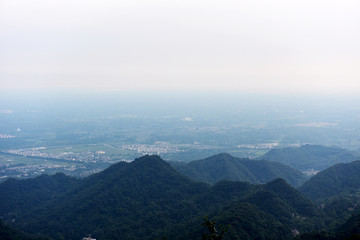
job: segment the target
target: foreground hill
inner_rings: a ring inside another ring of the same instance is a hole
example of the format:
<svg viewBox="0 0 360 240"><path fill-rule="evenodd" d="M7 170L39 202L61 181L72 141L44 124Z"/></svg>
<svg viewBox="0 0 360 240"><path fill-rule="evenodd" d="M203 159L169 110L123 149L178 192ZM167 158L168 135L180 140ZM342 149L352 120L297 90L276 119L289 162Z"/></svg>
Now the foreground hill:
<svg viewBox="0 0 360 240"><path fill-rule="evenodd" d="M289 182L291 185L296 187L301 185L306 180L306 176L299 171L293 168L277 162L271 162L263 160L251 160L234 157L228 154L222 153L205 159L193 161L187 164L171 163L173 167L181 173L195 180L204 182L214 184L222 180L226 180L241 181L253 183L264 183L278 178L282 178Z"/></svg>
<svg viewBox="0 0 360 240"><path fill-rule="evenodd" d="M244 235L251 239L289 239L295 229L301 231L317 229L322 226L318 219L319 213L313 204L283 180L278 179L263 185L255 185L248 183L223 181L213 186L202 183L196 183L176 171L167 163L157 156L145 156L130 163L118 163L99 173L81 180L72 188L61 194L20 212L13 209L8 209L7 216L11 216L16 227L31 233L40 233L55 239L80 239L89 233L98 239L158 239L166 236L170 239L199 239L202 234L201 222L204 216L210 216L222 223L231 225L228 239L244 239ZM19 200L27 201L18 196Z"/></svg>
<svg viewBox="0 0 360 240"><path fill-rule="evenodd" d="M187 219L192 216L191 212L197 212L197 206L187 204L186 200L194 194L199 194L210 188L206 185L201 183L194 183L174 170L165 162L156 156L148 156L137 159L131 163L118 163L100 173L89 177L65 196L55 200L41 210L42 214L29 224L24 222L26 231L39 232L51 236L55 231L60 233L66 239L79 239L89 233L102 239L153 239L156 232L177 223L179 219ZM32 218L35 213L30 211L25 217Z"/></svg>
<svg viewBox="0 0 360 240"><path fill-rule="evenodd" d="M279 162L293 167L301 171L305 171L311 169L318 171L323 170L335 164L339 163L343 163L350 162L356 160L360 160L360 156L359 156L354 153L341 148L333 147L328 147L316 145L306 145L299 147L293 147L277 149L273 149L260 158L265 159L271 161Z"/></svg>
<svg viewBox="0 0 360 240"><path fill-rule="evenodd" d="M360 161L354 161L350 163L340 163L328 168L325 170L320 172L311 178L298 189L305 195L310 198L315 200L324 199L335 196L352 195L360 195Z"/></svg>

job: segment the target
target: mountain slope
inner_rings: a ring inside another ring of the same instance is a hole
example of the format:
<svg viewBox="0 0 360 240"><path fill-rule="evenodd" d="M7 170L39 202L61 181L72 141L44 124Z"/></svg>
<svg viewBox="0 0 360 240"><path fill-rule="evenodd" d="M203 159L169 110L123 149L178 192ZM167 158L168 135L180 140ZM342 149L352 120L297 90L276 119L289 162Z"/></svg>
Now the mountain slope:
<svg viewBox="0 0 360 240"><path fill-rule="evenodd" d="M284 201L290 206L298 213L304 216L314 216L318 213L313 203L308 199L302 195L299 191L292 187L286 182L282 179L276 179L264 185L264 189L276 193L277 196Z"/></svg>
<svg viewBox="0 0 360 240"><path fill-rule="evenodd" d="M337 229L337 231L339 238L343 239L348 238L352 235L356 235L357 238L350 238L352 239L360 239L360 214L356 214L346 221L341 227Z"/></svg>
<svg viewBox="0 0 360 240"><path fill-rule="evenodd" d="M262 160L260 161L256 160L242 159L234 157L228 154L222 153L205 159L193 161L185 165L175 164L171 164L174 168L183 174L195 180L213 184L223 180L243 181L253 183L264 183L272 180L276 178L285 178L292 186L299 186L307 179L302 173L297 170L279 163Z"/></svg>
<svg viewBox="0 0 360 240"><path fill-rule="evenodd" d="M45 202L55 198L64 193L70 189L78 184L79 180L68 176L62 173L58 173L50 176L48 175L42 175L36 178L23 180L9 179L4 182L0 183L0 217L7 218L7 215L15 214L16 212L20 212L25 211L31 207L41 205Z"/></svg>
<svg viewBox="0 0 360 240"><path fill-rule="evenodd" d="M311 178L300 187L299 189L303 194L311 199L317 200L322 199L328 198L334 196L338 196L352 194L360 194L360 161L354 161L350 163L343 163L337 164L320 172Z"/></svg>
<svg viewBox="0 0 360 240"><path fill-rule="evenodd" d="M5 224L0 220L0 239L5 240L47 240L49 239L41 236L34 236L26 234Z"/></svg>
<svg viewBox="0 0 360 240"><path fill-rule="evenodd" d="M308 227L311 226L315 229L321 225L321 221L313 220L320 215L315 206L308 200L304 198L301 194L282 179L277 179L265 185L254 185L247 183L223 181L213 186L212 190L197 199L208 204L216 197L215 201L219 201L223 195L222 201L228 201L224 205L217 204L215 208L209 208L210 218L217 223L219 228L229 225L229 231L225 235L225 239L231 239L235 240L246 239L291 239L294 229L299 230L300 232L309 230ZM169 235L171 239L187 239L192 240L199 239L204 231L198 227L203 218L199 217L192 220L179 230L175 231L175 235Z"/></svg>
<svg viewBox="0 0 360 240"><path fill-rule="evenodd" d="M291 239L291 228L280 223L278 219L270 214L263 211L255 205L247 202L239 202L217 210L210 215L210 219L216 223L216 228L218 232L221 232L223 228L228 228L224 235L224 240L238 240L249 239L268 240L272 239L281 240ZM199 240L203 234L209 232L204 228L200 228L199 223L205 221L202 217L189 222L181 231L181 235L179 230L173 237L171 234L169 239L180 240L186 239L189 240Z"/></svg>
<svg viewBox="0 0 360 240"><path fill-rule="evenodd" d="M306 145L299 147L293 147L277 149L273 149L260 158L265 159L271 161L279 162L293 167L301 171L305 171L311 169L319 171L323 170L335 164L340 163L344 163L349 162L360 159L360 157L354 153L341 148L333 147L328 147L316 145Z"/></svg>

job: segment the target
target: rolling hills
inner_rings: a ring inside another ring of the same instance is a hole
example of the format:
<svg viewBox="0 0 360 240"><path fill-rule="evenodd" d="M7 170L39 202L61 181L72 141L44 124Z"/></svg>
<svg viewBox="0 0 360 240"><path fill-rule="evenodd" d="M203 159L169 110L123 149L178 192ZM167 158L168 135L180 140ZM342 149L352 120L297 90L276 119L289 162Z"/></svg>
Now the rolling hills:
<svg viewBox="0 0 360 240"><path fill-rule="evenodd" d="M225 153L221 153L201 160L192 161L186 164L176 163L169 162L176 170L194 180L214 184L222 180L242 181L256 184L268 182L277 178L283 178L293 186L298 187L307 179L305 175L299 171L293 168L277 162L273 162L262 160L254 160L237 158Z"/></svg>

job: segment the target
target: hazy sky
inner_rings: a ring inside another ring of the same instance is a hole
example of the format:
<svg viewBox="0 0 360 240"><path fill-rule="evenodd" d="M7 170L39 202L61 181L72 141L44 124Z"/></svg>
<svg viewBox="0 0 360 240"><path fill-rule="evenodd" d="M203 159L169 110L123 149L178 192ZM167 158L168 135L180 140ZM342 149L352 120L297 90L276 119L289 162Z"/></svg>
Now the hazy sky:
<svg viewBox="0 0 360 240"><path fill-rule="evenodd" d="M360 93L360 0L225 0L221 1L201 0L164 1L158 0L0 0L0 89L79 89L102 90L182 90L258 92L276 93L281 92L310 93Z"/></svg>

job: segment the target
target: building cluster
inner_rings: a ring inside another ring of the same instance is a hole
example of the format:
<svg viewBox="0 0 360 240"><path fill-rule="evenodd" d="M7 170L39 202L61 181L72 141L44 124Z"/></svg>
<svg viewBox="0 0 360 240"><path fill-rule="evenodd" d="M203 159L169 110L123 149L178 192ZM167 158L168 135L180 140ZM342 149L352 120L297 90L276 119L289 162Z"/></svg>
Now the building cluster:
<svg viewBox="0 0 360 240"><path fill-rule="evenodd" d="M157 154L157 155L165 153L174 153L179 152L184 150L179 150L179 148L177 145L171 144L167 142L156 142L153 144L135 144L123 145L119 146L119 149L124 150L136 151L137 152L143 154Z"/></svg>
<svg viewBox="0 0 360 240"><path fill-rule="evenodd" d="M51 168L52 172L56 172L57 170L55 169L60 169L65 167L57 164L46 163L44 164L25 165L23 164L15 165L7 164L0 163L0 180L2 179L6 179L10 177L17 178L25 178L37 176L43 173L47 173Z"/></svg>
<svg viewBox="0 0 360 240"><path fill-rule="evenodd" d="M158 141L153 144L136 144L122 145L118 146L119 151L120 150L128 150L137 152L144 155L147 154L153 154L160 155L160 154L184 152L190 149L201 150L210 149L214 149L218 147L214 146L202 145L198 143L190 144L172 144L167 142L159 141Z"/></svg>
<svg viewBox="0 0 360 240"><path fill-rule="evenodd" d="M239 148L254 149L271 149L278 146L279 144L275 142L276 143L272 143L256 144L244 144L236 146Z"/></svg>

